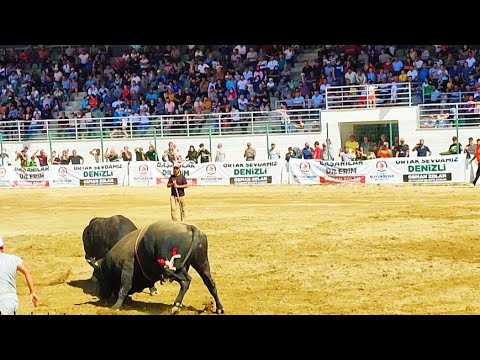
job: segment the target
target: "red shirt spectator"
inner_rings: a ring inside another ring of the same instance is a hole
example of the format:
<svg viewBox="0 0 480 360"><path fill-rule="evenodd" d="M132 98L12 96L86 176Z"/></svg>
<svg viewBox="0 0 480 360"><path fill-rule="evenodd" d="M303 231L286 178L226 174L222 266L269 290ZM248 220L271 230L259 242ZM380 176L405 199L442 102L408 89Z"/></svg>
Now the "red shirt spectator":
<svg viewBox="0 0 480 360"><path fill-rule="evenodd" d="M314 146L314 159L316 160L320 160L321 158L321 149L318 141L315 141Z"/></svg>

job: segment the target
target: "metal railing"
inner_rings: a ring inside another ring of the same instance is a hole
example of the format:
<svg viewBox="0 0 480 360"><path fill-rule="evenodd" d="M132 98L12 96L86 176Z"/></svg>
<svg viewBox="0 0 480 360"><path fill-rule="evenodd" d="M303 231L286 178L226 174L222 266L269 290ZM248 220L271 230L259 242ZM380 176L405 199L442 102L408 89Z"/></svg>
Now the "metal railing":
<svg viewBox="0 0 480 360"><path fill-rule="evenodd" d="M26 121L22 120L4 120L0 122L0 132L3 136L3 141L20 141L49 140L112 138L151 137L154 131L158 137L209 135L230 135L263 134L267 132L274 133L321 132L321 118L319 109L313 109L283 110L279 109L274 111L241 112L150 116L132 115L115 118L91 118L89 113L83 118L41 120Z"/></svg>
<svg viewBox="0 0 480 360"><path fill-rule="evenodd" d="M324 98L323 101L319 104L321 105L316 104L314 100L312 99L305 99L302 104L295 104L293 97L292 99L275 100L274 107L275 105L275 109L279 109L281 104L285 104L287 107L287 109L320 109L324 110L325 108L325 102Z"/></svg>
<svg viewBox="0 0 480 360"><path fill-rule="evenodd" d="M468 102L468 96L473 96L478 92L474 91L451 91L447 92L440 92L435 102L448 102L453 103ZM432 103L431 93L425 96L422 87L421 96L423 105L424 104Z"/></svg>
<svg viewBox="0 0 480 360"><path fill-rule="evenodd" d="M364 108L386 107L397 106L412 106L412 84L406 82L404 83L388 83L342 86L335 86L327 87L325 94L325 106L326 110L337 109Z"/></svg>
<svg viewBox="0 0 480 360"><path fill-rule="evenodd" d="M480 124L480 102L470 101L472 102L448 103L443 103L421 104L418 105L418 119L417 128L450 128L455 127L458 120L458 127L479 126Z"/></svg>

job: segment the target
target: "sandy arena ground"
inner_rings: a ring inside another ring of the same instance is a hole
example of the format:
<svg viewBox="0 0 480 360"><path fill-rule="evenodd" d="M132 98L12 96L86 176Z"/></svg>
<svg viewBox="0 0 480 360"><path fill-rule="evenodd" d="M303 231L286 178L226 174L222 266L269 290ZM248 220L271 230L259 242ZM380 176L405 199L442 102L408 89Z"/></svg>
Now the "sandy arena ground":
<svg viewBox="0 0 480 360"><path fill-rule="evenodd" d="M397 186L353 185L293 186L195 187L187 189L188 220L204 231L209 238L209 254L212 271L222 301L228 314L480 314L479 223L480 212L479 190L469 186L439 186L419 185ZM96 298L96 286L89 281L92 270L85 260L81 236L84 228L92 217L124 214L140 227L169 216L168 190L164 188L136 188L106 187L102 188L51 189L1 189L0 194L0 231L6 242L6 251L20 255L33 272L41 305L35 309L29 302L27 287L21 273L17 278L21 314L129 314L168 314L179 288L178 283L156 284L161 294L151 297L147 290L137 295L118 312L109 309L110 302ZM197 273L191 269L193 280L184 300L183 314L209 313L211 297Z"/></svg>

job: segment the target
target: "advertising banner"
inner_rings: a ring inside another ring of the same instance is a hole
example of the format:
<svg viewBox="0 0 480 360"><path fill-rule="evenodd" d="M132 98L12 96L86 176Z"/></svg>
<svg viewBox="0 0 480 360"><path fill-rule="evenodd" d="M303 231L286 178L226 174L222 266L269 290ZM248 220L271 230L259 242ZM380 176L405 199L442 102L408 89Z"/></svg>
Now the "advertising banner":
<svg viewBox="0 0 480 360"><path fill-rule="evenodd" d="M263 162L226 162L204 163L197 164L189 163L182 163L180 167L180 171L191 185L227 185L232 184L236 185L253 184L280 184L283 170L283 161L274 160ZM130 162L129 169L129 183L133 186L143 186L166 185L173 171L173 164L162 162Z"/></svg>
<svg viewBox="0 0 480 360"><path fill-rule="evenodd" d="M51 186L49 178L50 170L50 166L36 167L29 167L25 168L13 166L7 166L5 167L0 167L0 187L14 187L37 188L43 188Z"/></svg>
<svg viewBox="0 0 480 360"><path fill-rule="evenodd" d="M127 173L128 163L124 162L120 162L116 163L109 163L90 165L56 165L50 167L50 171L51 187L71 187L82 186L82 187L115 185L120 186L127 186L128 182Z"/></svg>
<svg viewBox="0 0 480 360"><path fill-rule="evenodd" d="M317 160L290 159L289 166L290 182L303 184L336 183L430 183L466 182L465 165L465 155L450 155L445 156L406 158L383 158L354 162L336 162Z"/></svg>

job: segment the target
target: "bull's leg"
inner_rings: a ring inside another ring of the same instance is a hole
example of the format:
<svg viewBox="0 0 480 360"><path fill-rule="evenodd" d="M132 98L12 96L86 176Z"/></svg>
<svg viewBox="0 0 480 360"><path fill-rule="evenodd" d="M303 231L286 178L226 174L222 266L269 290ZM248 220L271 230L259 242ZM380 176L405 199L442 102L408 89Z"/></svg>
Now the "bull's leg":
<svg viewBox="0 0 480 360"><path fill-rule="evenodd" d="M220 314L225 312L225 311L219 299L216 286L214 281L211 275L210 268L208 260L202 264L197 266L193 264L192 265L199 274L210 293L214 298L216 305L216 313Z"/></svg>
<svg viewBox="0 0 480 360"><path fill-rule="evenodd" d="M111 307L116 310L120 309L132 286L133 270L134 259L132 257L132 261L124 262L122 271L121 276L121 284L116 303Z"/></svg>
<svg viewBox="0 0 480 360"><path fill-rule="evenodd" d="M154 285L150 287L149 290L151 296L156 295L158 295L158 291L156 287Z"/></svg>
<svg viewBox="0 0 480 360"><path fill-rule="evenodd" d="M190 285L191 281L191 277L187 273L185 268L183 268L179 274L175 274L175 276L174 280L176 280L180 285L180 290L178 295L176 299L175 300L174 305L172 309L172 314L175 314L179 312L182 305L182 302L185 295Z"/></svg>

